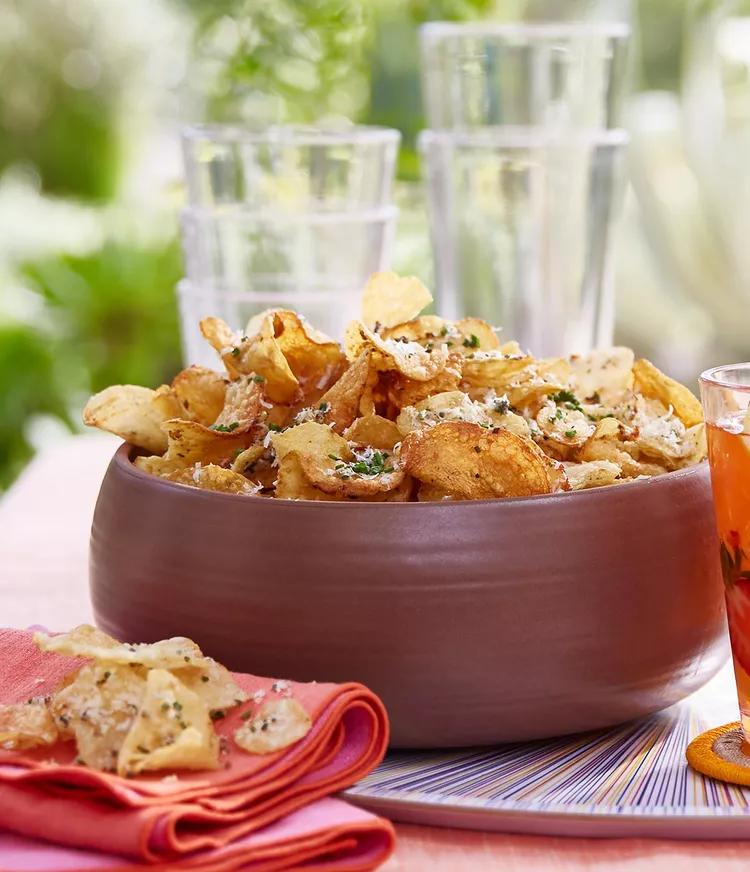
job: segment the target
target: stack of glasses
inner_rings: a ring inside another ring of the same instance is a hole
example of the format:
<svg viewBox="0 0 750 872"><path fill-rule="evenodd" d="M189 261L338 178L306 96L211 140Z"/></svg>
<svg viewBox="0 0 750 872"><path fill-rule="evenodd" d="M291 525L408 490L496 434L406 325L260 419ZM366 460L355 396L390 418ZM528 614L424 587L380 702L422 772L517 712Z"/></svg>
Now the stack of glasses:
<svg viewBox="0 0 750 872"><path fill-rule="evenodd" d="M360 293L370 274L388 268L398 211L391 201L400 133L391 129L354 126L335 130L290 126L273 127L259 133L226 126L197 126L183 131L183 145L189 202L181 213L183 245L187 277L177 287L186 364L216 364L197 327L201 318L215 316L224 319L235 330L243 329L251 317L270 307L294 308L321 330L340 340L347 322L359 316Z"/></svg>
<svg viewBox="0 0 750 872"><path fill-rule="evenodd" d="M426 24L421 31L423 90L429 129L419 136L426 181L436 278L436 310L446 317L478 316L503 329L502 336L515 339L541 357L583 352L612 343L614 319L611 273L613 225L621 198L623 159L628 134L617 128L623 96L629 27L623 24L584 24L469 25L441 23Z"/></svg>

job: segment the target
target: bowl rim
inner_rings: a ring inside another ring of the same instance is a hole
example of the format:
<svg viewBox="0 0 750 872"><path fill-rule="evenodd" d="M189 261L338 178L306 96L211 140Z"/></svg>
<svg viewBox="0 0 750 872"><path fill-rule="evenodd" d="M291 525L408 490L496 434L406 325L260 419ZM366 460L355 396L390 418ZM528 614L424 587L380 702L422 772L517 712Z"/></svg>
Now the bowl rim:
<svg viewBox="0 0 750 872"><path fill-rule="evenodd" d="M288 507L324 506L336 511L351 511L354 506L367 511L390 510L410 511L418 507L420 511L429 508L453 506L517 506L521 503L568 499L601 499L601 493L626 488L630 492L651 487L660 480L688 478L707 468L707 460L686 468L666 472L660 475L582 490L525 496L471 500L396 503L356 502L272 499L264 497L225 493L190 487L186 485L161 479L136 467L132 461L133 456L140 448L124 441L116 450L111 463L125 474L158 487L192 493L193 498L204 499L234 500L252 504L271 504Z"/></svg>

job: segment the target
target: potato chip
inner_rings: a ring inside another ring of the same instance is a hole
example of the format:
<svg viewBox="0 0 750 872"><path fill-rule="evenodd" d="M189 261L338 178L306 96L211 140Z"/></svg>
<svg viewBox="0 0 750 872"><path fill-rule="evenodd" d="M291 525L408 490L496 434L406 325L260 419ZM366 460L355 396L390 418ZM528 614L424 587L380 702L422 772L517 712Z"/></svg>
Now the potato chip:
<svg viewBox="0 0 750 872"><path fill-rule="evenodd" d="M460 336L453 323L435 315L426 315L403 322L387 328L381 328L379 333L383 339L395 339L401 341L414 341L426 345L430 343L435 344L444 344L451 338L455 340Z"/></svg>
<svg viewBox="0 0 750 872"><path fill-rule="evenodd" d="M370 373L371 349L365 349L362 353L349 367L338 380L321 398L317 408L303 409L293 420L299 424L309 421L330 424L336 433L341 434L352 424L358 414L361 400L368 383Z"/></svg>
<svg viewBox="0 0 750 872"><path fill-rule="evenodd" d="M235 429L230 425L221 431L210 429L197 422L176 420L165 422L163 427L168 439L167 449L165 459L187 468L198 463L224 465L230 464L239 453L250 447L265 430L265 424L251 424L246 427L239 426Z"/></svg>
<svg viewBox="0 0 750 872"><path fill-rule="evenodd" d="M31 699L24 703L5 705L0 705L0 749L11 750L23 750L43 746L53 745L58 739L58 732L53 718L43 700Z"/></svg>
<svg viewBox="0 0 750 872"><path fill-rule="evenodd" d="M460 342L454 342L465 355L474 354L478 351L494 351L499 350L500 344L494 329L483 320L475 318L465 318L454 323Z"/></svg>
<svg viewBox="0 0 750 872"><path fill-rule="evenodd" d="M413 276L401 277L391 272L373 274L366 284L362 299L362 320L373 329L380 327L387 328L412 319L431 303L433 299L429 291L419 279Z"/></svg>
<svg viewBox="0 0 750 872"><path fill-rule="evenodd" d="M145 684L145 693L140 704L139 712L119 751L116 770L120 776L130 777L141 772L165 769L215 769L219 767L219 742L207 709L198 695L189 689L176 677L164 669L154 668L149 671Z"/></svg>
<svg viewBox="0 0 750 872"><path fill-rule="evenodd" d="M188 411L174 390L169 385L162 385L155 391L151 401L157 409L159 414L165 421L174 418L181 418L188 419L191 417Z"/></svg>
<svg viewBox="0 0 750 872"><path fill-rule="evenodd" d="M547 402L540 410L535 418L542 436L539 441L546 453L554 452L557 456L567 459L574 449L580 448L595 433L595 426L582 411L559 406L552 402Z"/></svg>
<svg viewBox="0 0 750 872"><path fill-rule="evenodd" d="M378 450L392 451L395 445L401 441L402 434L395 422L378 415L368 415L357 419L343 434L346 440L362 446L368 446Z"/></svg>
<svg viewBox="0 0 750 872"><path fill-rule="evenodd" d="M208 711L214 715L219 712L225 712L247 700L249 696L234 680L228 669L211 658L204 658L204 666L189 666L169 670L176 677L190 690L200 698Z"/></svg>
<svg viewBox="0 0 750 872"><path fill-rule="evenodd" d="M564 359L535 360L529 357L506 357L498 352L479 352L472 358L467 358L464 364L462 381L467 386L469 394L475 399L482 396L490 389L494 389L498 395L505 395L512 407L532 406L543 401L546 396L567 389L570 379L570 364Z"/></svg>
<svg viewBox="0 0 750 872"><path fill-rule="evenodd" d="M394 455L386 451L379 451L369 447L353 451L354 458L348 462L334 455L324 457L300 454L299 458L301 470L307 481L319 490L325 493L342 496L348 499L367 499L395 490L401 486L404 480L405 472L398 464Z"/></svg>
<svg viewBox="0 0 750 872"><path fill-rule="evenodd" d="M314 487L307 479L303 473L299 453L290 450L280 461L277 471L277 478L275 492L276 499L327 501L338 501L345 500L345 496L325 493Z"/></svg>
<svg viewBox="0 0 750 872"><path fill-rule="evenodd" d="M193 467L185 467L183 460L168 460L160 456L139 456L133 459L134 465L139 469L151 475L158 477L162 477L176 472L188 470L192 471Z"/></svg>
<svg viewBox="0 0 750 872"><path fill-rule="evenodd" d="M606 406L616 405L632 387L634 355L632 350L624 347L615 347L609 349L597 350L587 355L574 355L570 356L571 378L571 388L582 403L602 404Z"/></svg>
<svg viewBox="0 0 750 872"><path fill-rule="evenodd" d="M272 435L271 441L280 462L288 452L294 451L301 455L306 455L326 457L332 453L345 460L350 460L353 456L345 439L336 433L328 426L312 422L308 422Z"/></svg>
<svg viewBox="0 0 750 872"><path fill-rule="evenodd" d="M703 421L702 411L700 403L690 390L678 382L670 378L663 373L649 361L645 359L640 359L633 365L633 373L636 389L646 397L660 400L667 407L672 407L676 416L681 420L685 427L691 427Z"/></svg>
<svg viewBox="0 0 750 872"><path fill-rule="evenodd" d="M153 402L156 392L147 388L130 385L111 386L93 396L85 405L82 415L84 424L109 432L132 444L156 454L163 454L167 447L167 437L160 427L167 419L157 405Z"/></svg>
<svg viewBox="0 0 750 872"><path fill-rule="evenodd" d="M238 377L226 386L224 404L211 429L217 432L247 432L260 418L265 416L265 393L263 383L255 375Z"/></svg>
<svg viewBox="0 0 750 872"><path fill-rule="evenodd" d="M78 759L89 767L106 771L116 771L119 752L139 712L146 688L146 682L141 670L105 660L81 667L72 683L55 695L50 704L50 711L60 728L72 733L76 740Z"/></svg>
<svg viewBox="0 0 750 872"><path fill-rule="evenodd" d="M243 475L247 477L251 477L259 461L268 450L262 443L253 445L237 454L232 463L231 470L236 473Z"/></svg>
<svg viewBox="0 0 750 872"><path fill-rule="evenodd" d="M377 370L395 370L412 379L420 381L428 381L444 370L448 361L448 348L444 346L436 347L430 350L415 342L404 342L394 339L384 339L370 330L363 323L354 321L350 324L345 333L345 346L348 359L353 362L366 348L373 348L376 353L374 361Z"/></svg>
<svg viewBox="0 0 750 872"><path fill-rule="evenodd" d="M406 406L414 406L431 395L457 390L461 380L463 357L459 352L450 352L445 369L433 378L426 381L420 381L409 378L398 372L389 373L389 380L387 384L387 392L388 400L395 409L400 409Z"/></svg>
<svg viewBox="0 0 750 872"><path fill-rule="evenodd" d="M41 651L55 653L72 658L88 658L127 665L132 664L142 665L151 668L183 668L187 665L207 667L206 659L195 642L184 637L175 637L155 643L141 644L120 643L90 625L82 625L69 632L52 636L41 632L34 633L34 642Z"/></svg>
<svg viewBox="0 0 750 872"><path fill-rule="evenodd" d="M435 426L437 424L450 421L464 421L488 426L492 426L492 419L485 408L481 403L473 401L462 391L448 391L433 395L412 406L404 408L399 415L396 422L400 432L405 435L414 430Z"/></svg>
<svg viewBox="0 0 750 872"><path fill-rule="evenodd" d="M168 472L161 473L159 477L167 481L205 490L247 496L255 496L259 488L250 483L246 477L239 473L213 464L202 465L197 463L194 467L183 468Z"/></svg>
<svg viewBox="0 0 750 872"><path fill-rule="evenodd" d="M441 423L429 429L414 431L405 437L400 450L400 463L408 473L420 480L439 487L463 499L481 499L549 493L551 489L546 462L541 453L532 442L500 428L486 429L477 424L462 422Z"/></svg>
<svg viewBox="0 0 750 872"><path fill-rule="evenodd" d="M432 502L451 501L457 498L452 494L442 488L420 481L419 485L417 498L419 502Z"/></svg>
<svg viewBox="0 0 750 872"><path fill-rule="evenodd" d="M227 390L228 380L226 376L201 366L194 365L184 370L177 375L172 382L171 387L189 414L190 419L207 426L213 424L223 409ZM180 417L171 414L169 418Z"/></svg>
<svg viewBox="0 0 750 872"><path fill-rule="evenodd" d="M245 751L255 754L266 754L282 750L298 742L306 736L312 727L312 720L300 703L292 698L265 701L250 721L236 730L234 736L236 744Z"/></svg>
<svg viewBox="0 0 750 872"><path fill-rule="evenodd" d="M616 463L605 460L596 461L579 463L563 463L565 471L569 483L572 490L578 490L614 484L621 474L621 468Z"/></svg>

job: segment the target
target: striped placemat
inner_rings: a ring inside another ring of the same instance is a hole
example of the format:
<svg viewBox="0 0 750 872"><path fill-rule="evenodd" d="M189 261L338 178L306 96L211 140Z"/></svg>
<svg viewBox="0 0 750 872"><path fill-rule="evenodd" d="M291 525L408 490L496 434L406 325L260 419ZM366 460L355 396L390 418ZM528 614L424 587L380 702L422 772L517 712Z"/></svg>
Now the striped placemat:
<svg viewBox="0 0 750 872"><path fill-rule="evenodd" d="M663 712L614 729L579 736L487 748L446 751L393 751L375 772L344 794L349 800L397 819L494 830L602 835L660 834L710 839L707 825L714 820L740 819L743 833L750 836L750 789L707 779L687 766L684 749L701 732L737 718L737 706L731 669L725 670L699 693ZM718 838L740 835L737 826L730 830L726 823L714 829ZM679 820L684 824L653 828L655 823ZM684 827L698 821L702 824L691 832Z"/></svg>

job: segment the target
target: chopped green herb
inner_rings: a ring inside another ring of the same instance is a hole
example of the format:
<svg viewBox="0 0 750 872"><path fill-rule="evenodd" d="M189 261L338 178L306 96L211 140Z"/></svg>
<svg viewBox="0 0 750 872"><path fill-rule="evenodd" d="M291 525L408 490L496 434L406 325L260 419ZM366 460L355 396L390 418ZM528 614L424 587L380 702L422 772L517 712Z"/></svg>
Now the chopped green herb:
<svg viewBox="0 0 750 872"><path fill-rule="evenodd" d="M449 332L449 330L448 326L443 326L440 332L442 336L446 336Z"/></svg>
<svg viewBox="0 0 750 872"><path fill-rule="evenodd" d="M335 461L339 461L342 459L341 458L337 456L332 454L328 454L328 458Z"/></svg>
<svg viewBox="0 0 750 872"><path fill-rule="evenodd" d="M502 397L495 400L494 407L494 411L495 411L501 414L506 414L510 409L510 405L509 401L506 397Z"/></svg>
<svg viewBox="0 0 750 872"><path fill-rule="evenodd" d="M238 347L233 347L231 352L232 356L238 356L240 353L240 348Z"/></svg>
<svg viewBox="0 0 750 872"><path fill-rule="evenodd" d="M476 335L472 334L469 339L464 339L463 343L464 347L475 348L479 347L480 343L479 339Z"/></svg>
<svg viewBox="0 0 750 872"><path fill-rule="evenodd" d="M474 446L474 451L477 453L481 453L481 449L480 446L476 445L478 446Z"/></svg>
<svg viewBox="0 0 750 872"><path fill-rule="evenodd" d="M233 456L233 460L236 460L246 449L242 448L238 448L235 452Z"/></svg>
<svg viewBox="0 0 750 872"><path fill-rule="evenodd" d="M210 713L210 716L212 720L219 720L224 718L225 716L225 712L223 711L214 711Z"/></svg>
<svg viewBox="0 0 750 872"><path fill-rule="evenodd" d="M175 700L172 705L175 710L178 711L182 710L183 706L182 705L179 701Z"/></svg>
<svg viewBox="0 0 750 872"><path fill-rule="evenodd" d="M551 398L555 403L564 403L568 409L578 411L583 411L580 403L576 396L571 392L567 390L562 390L557 393L552 395Z"/></svg>
<svg viewBox="0 0 750 872"><path fill-rule="evenodd" d="M348 479L354 474L365 476L373 476L393 471L393 467L386 467L386 463L389 456L387 452L375 451L370 459L363 459L347 462L340 462L336 465L335 469L342 479Z"/></svg>
<svg viewBox="0 0 750 872"><path fill-rule="evenodd" d="M241 715L241 719L244 720L248 720L253 714L252 710L247 710Z"/></svg>
<svg viewBox="0 0 750 872"><path fill-rule="evenodd" d="M565 431L565 436L569 438L574 438L577 434L577 432L574 428L573 430L569 430Z"/></svg>
<svg viewBox="0 0 750 872"><path fill-rule="evenodd" d="M186 655L185 654L183 658L185 662L189 663L190 661L190 657Z"/></svg>
<svg viewBox="0 0 750 872"><path fill-rule="evenodd" d="M166 711L170 709L170 707L169 703L165 702L161 704L161 707L162 711Z"/></svg>
<svg viewBox="0 0 750 872"><path fill-rule="evenodd" d="M281 432L282 428L278 425L272 422L268 422L268 429L275 432Z"/></svg>
<svg viewBox="0 0 750 872"><path fill-rule="evenodd" d="M452 347L453 343L451 341L447 341L446 343L446 347Z"/></svg>
<svg viewBox="0 0 750 872"><path fill-rule="evenodd" d="M209 681L209 676L205 675L204 674L201 678L201 680L205 683Z"/></svg>
<svg viewBox="0 0 750 872"><path fill-rule="evenodd" d="M228 425L219 424L221 425L211 425L209 429L211 429L217 432L232 432L239 427L239 422L234 422Z"/></svg>
<svg viewBox="0 0 750 872"><path fill-rule="evenodd" d="M563 413L562 409L558 408L557 408L555 412L555 419L560 421L563 417Z"/></svg>
<svg viewBox="0 0 750 872"><path fill-rule="evenodd" d="M150 753L150 750L144 746L138 744L137 749L142 754L146 755Z"/></svg>
<svg viewBox="0 0 750 872"><path fill-rule="evenodd" d="M327 412L329 408L329 404L326 402L321 402L319 406L319 410L322 412Z"/></svg>
<svg viewBox="0 0 750 872"><path fill-rule="evenodd" d="M252 380L256 383L265 383L266 380L264 376L257 374L256 374Z"/></svg>

